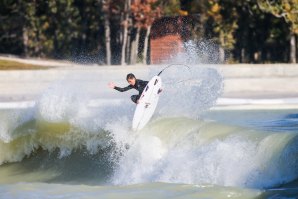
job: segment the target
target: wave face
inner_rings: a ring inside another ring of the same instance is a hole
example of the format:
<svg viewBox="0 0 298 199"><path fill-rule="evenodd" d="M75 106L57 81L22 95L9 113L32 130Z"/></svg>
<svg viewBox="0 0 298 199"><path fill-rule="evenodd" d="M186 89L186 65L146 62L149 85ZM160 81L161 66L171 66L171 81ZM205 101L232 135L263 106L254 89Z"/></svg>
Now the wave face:
<svg viewBox="0 0 298 199"><path fill-rule="evenodd" d="M298 177L297 149L298 145L297 134L293 132L268 132L230 125L226 125L201 119L201 113L209 109L216 101L222 90L222 78L218 71L211 67L191 67L192 73L187 69L178 69L173 67L164 74L164 92L153 119L141 132L131 132L131 119L135 108L126 95L124 99L115 100L121 94L102 88L104 94L96 97L99 102L95 107L90 101L94 99L85 84L76 82L70 77L51 86L38 100L35 107L22 110L8 110L0 112L0 173L2 177L0 182L27 181L62 182L122 185L141 183L162 182L196 184L213 184L217 185L256 188L273 187L292 181ZM159 70L153 67L143 78L147 79ZM108 78L101 76L98 85L106 85ZM95 79L94 74L84 74L86 79ZM119 76L124 77L125 72ZM14 179L10 178L14 174Z"/></svg>

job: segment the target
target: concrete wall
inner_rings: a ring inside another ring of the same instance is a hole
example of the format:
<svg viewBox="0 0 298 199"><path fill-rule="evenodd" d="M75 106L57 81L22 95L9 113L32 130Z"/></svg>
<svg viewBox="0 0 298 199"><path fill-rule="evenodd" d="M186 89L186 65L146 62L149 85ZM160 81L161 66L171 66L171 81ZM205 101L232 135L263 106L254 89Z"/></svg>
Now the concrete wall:
<svg viewBox="0 0 298 199"><path fill-rule="evenodd" d="M146 77L149 71L148 68L154 66L114 66L112 67L77 67L59 68L47 70L35 71L0 71L0 101L31 100L40 94L52 84L66 80L78 85L84 84L88 92L100 95L106 92L110 92L106 85L99 85L100 80L104 79L104 82L114 81L120 84L126 84L124 79L128 71L133 71L141 78ZM211 67L218 67L222 73L224 78L224 97L251 98L267 98L290 97L298 97L298 65L289 65L277 64L275 65L220 65Z"/></svg>
<svg viewBox="0 0 298 199"><path fill-rule="evenodd" d="M225 89L224 96L229 97L264 98L293 97L298 97L298 65L281 64L261 65L250 65L248 64L242 65L223 65L220 67L223 75L225 79Z"/></svg>
<svg viewBox="0 0 298 199"><path fill-rule="evenodd" d="M270 77L268 78L275 77L298 77L298 64L235 64L233 65L219 65L222 71L223 75L227 78L234 78L245 77L250 78L254 77L261 78Z"/></svg>

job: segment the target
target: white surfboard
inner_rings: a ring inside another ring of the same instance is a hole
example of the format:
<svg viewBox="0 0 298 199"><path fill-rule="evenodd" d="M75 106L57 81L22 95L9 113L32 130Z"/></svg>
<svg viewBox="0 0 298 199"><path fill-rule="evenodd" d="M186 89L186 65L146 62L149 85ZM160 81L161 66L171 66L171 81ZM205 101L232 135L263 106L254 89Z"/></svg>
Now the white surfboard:
<svg viewBox="0 0 298 199"><path fill-rule="evenodd" d="M140 98L135 111L133 120L132 125L132 129L136 131L142 129L150 120L156 108L159 99L160 91L162 84L161 78L158 76L154 76L148 83L143 92Z"/></svg>

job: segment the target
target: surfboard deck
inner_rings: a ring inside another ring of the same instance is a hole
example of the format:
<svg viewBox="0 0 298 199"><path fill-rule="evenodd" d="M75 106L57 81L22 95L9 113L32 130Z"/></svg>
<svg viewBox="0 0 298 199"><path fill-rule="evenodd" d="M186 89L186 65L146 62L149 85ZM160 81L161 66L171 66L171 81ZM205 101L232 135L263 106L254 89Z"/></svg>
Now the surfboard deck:
<svg viewBox="0 0 298 199"><path fill-rule="evenodd" d="M159 100L160 90L162 85L162 81L160 77L158 76L154 76L148 83L143 92L140 98L135 111L132 124L132 129L135 131L142 129L150 120L153 115Z"/></svg>

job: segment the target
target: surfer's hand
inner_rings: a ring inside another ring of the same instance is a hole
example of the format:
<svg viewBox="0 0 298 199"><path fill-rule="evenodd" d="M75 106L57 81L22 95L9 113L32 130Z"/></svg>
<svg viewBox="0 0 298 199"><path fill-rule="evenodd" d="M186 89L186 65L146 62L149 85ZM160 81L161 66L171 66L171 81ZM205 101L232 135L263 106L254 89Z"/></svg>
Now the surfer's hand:
<svg viewBox="0 0 298 199"><path fill-rule="evenodd" d="M107 85L111 88L114 89L115 88L115 84L111 82Z"/></svg>

